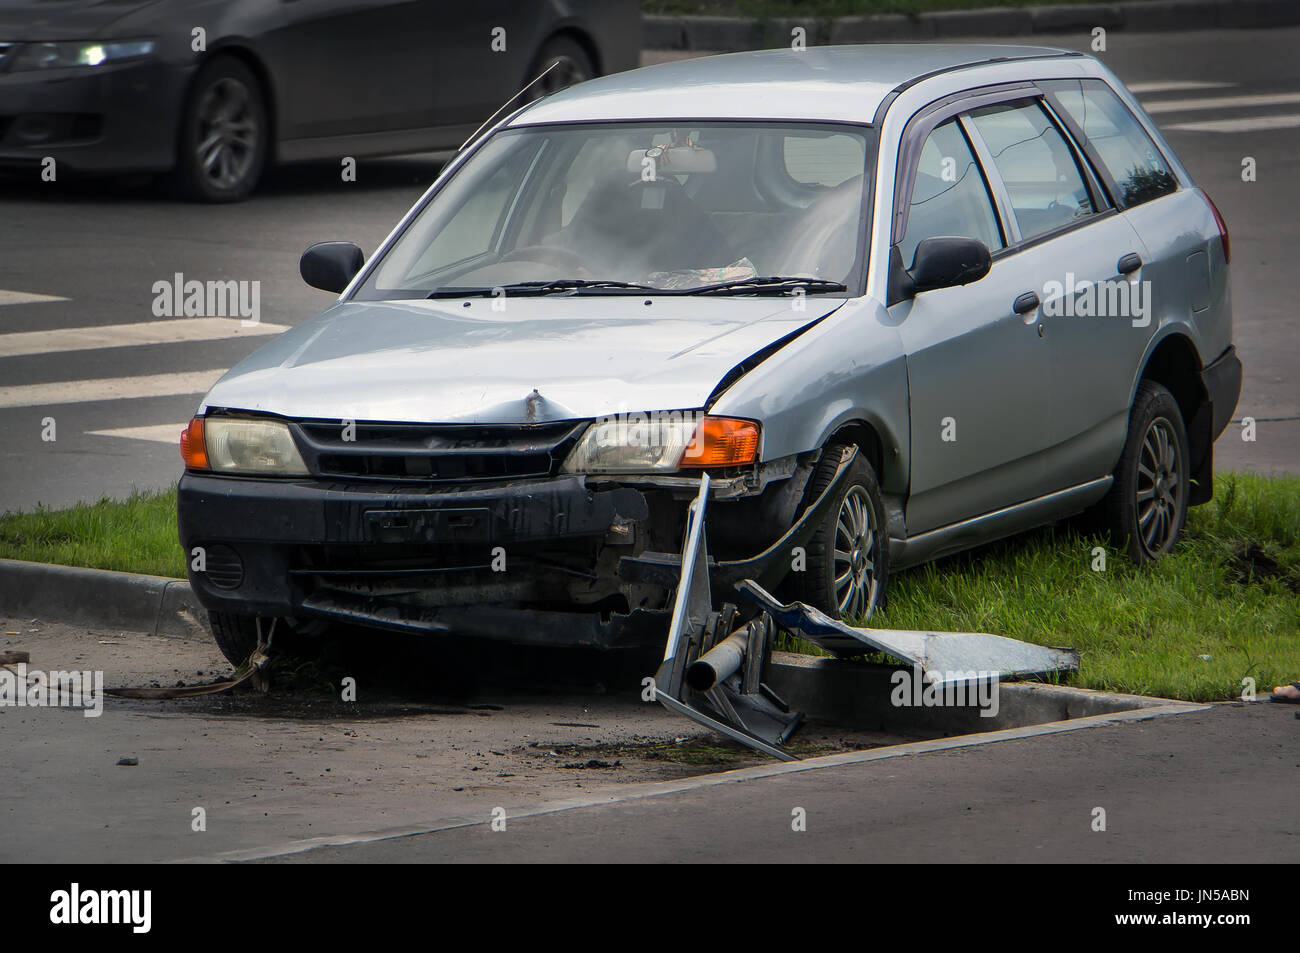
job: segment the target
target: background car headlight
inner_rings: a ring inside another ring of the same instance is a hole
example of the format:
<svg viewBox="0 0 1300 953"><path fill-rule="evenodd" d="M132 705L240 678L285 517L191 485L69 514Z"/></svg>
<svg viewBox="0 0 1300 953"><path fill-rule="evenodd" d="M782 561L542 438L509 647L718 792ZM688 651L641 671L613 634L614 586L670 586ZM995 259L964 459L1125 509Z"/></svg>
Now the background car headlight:
<svg viewBox="0 0 1300 953"><path fill-rule="evenodd" d="M670 472L686 468L719 467L751 464L756 460L759 446L759 425L752 421L690 413L623 414L615 418L597 420L586 431L564 463L563 473L643 473Z"/></svg>
<svg viewBox="0 0 1300 953"><path fill-rule="evenodd" d="M28 43L19 51L11 66L12 71L52 68L95 67L104 63L147 56L154 52L155 40L130 40L126 41L73 41Z"/></svg>
<svg viewBox="0 0 1300 953"><path fill-rule="evenodd" d="M281 421L252 419L212 417L197 417L182 435L181 446L186 465L192 469L206 469L217 472L282 476L304 476L308 472L287 425Z"/></svg>

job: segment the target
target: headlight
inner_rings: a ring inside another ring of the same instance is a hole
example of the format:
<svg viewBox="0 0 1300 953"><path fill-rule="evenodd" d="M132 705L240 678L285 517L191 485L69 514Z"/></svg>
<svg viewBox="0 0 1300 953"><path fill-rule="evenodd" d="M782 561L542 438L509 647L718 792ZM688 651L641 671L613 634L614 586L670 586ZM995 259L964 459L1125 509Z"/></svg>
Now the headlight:
<svg viewBox="0 0 1300 953"><path fill-rule="evenodd" d="M215 472L285 476L305 476L308 471L295 445L287 425L282 421L215 417L196 417L182 436L181 447L187 466L193 469L207 469Z"/></svg>
<svg viewBox="0 0 1300 953"><path fill-rule="evenodd" d="M753 463L758 456L759 426L754 421L708 416L695 412L669 412L648 414L630 414L596 420L586 431L563 465L562 471L572 473L664 473L686 468L735 466Z"/></svg>
<svg viewBox="0 0 1300 953"><path fill-rule="evenodd" d="M155 40L131 40L106 42L90 41L41 42L25 44L14 59L11 67L12 71L52 68L95 67L104 63L147 56L155 51Z"/></svg>

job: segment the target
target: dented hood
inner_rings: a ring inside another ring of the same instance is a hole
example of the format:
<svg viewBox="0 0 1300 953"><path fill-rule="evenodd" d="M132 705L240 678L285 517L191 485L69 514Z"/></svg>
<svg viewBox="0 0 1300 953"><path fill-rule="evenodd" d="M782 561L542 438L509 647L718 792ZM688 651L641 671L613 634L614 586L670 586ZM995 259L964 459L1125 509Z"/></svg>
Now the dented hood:
<svg viewBox="0 0 1300 953"><path fill-rule="evenodd" d="M747 358L824 317L843 303L841 298L749 298L553 296L507 300L503 311L494 311L492 299L342 303L273 340L224 375L206 396L203 407L249 410L291 417L439 423L467 422L502 423L589 418L613 413L701 408L724 375ZM536 389L542 397L530 403L525 400Z"/></svg>

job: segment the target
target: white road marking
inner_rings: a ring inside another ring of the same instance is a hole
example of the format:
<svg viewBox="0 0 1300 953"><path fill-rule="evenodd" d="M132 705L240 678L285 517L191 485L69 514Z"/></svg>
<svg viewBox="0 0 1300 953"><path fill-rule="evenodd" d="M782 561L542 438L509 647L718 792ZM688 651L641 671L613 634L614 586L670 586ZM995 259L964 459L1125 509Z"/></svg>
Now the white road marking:
<svg viewBox="0 0 1300 953"><path fill-rule="evenodd" d="M80 380L0 387L0 408L43 406L149 397L176 396L205 393L226 371L218 369L126 377Z"/></svg>
<svg viewBox="0 0 1300 953"><path fill-rule="evenodd" d="M1146 112L1153 115L1174 112L1247 108L1300 103L1300 92L1287 93L1264 94L1237 96L1211 97L1175 100L1160 100L1142 104Z"/></svg>
<svg viewBox="0 0 1300 953"><path fill-rule="evenodd" d="M172 444L179 444L180 435L182 431L186 429L187 423L178 423L93 431L88 432L89 434Z"/></svg>
<svg viewBox="0 0 1300 953"><path fill-rule="evenodd" d="M1249 132L1300 127L1300 114L1289 114L1237 119L1195 122L1167 125L1162 128L1166 130L1174 130L1200 132L1231 133Z"/></svg>
<svg viewBox="0 0 1300 953"><path fill-rule="evenodd" d="M0 306L6 305L61 301L71 300L64 297L0 289Z"/></svg>
<svg viewBox="0 0 1300 953"><path fill-rule="evenodd" d="M1131 83L1127 85L1129 91L1138 95L1148 93L1182 91L1198 89L1225 88L1236 87L1236 83L1174 80L1172 81L1155 81L1144 83Z"/></svg>
<svg viewBox="0 0 1300 953"><path fill-rule="evenodd" d="M40 331L0 334L0 357L19 356L126 346L221 340L239 337L274 335L286 330L288 326L261 322L245 325L239 318L186 318L101 326L62 328Z"/></svg>

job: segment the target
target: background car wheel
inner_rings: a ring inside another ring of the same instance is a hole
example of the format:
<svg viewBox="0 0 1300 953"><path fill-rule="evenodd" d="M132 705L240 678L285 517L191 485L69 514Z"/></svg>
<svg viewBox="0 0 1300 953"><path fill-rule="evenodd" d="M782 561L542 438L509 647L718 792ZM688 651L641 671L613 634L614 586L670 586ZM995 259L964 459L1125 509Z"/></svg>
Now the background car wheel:
<svg viewBox="0 0 1300 953"><path fill-rule="evenodd" d="M808 544L806 571L792 574L796 597L835 618L850 621L867 617L884 603L888 576L888 540L883 502L875 472L860 452L852 464L848 480L838 493L821 525ZM816 500L830 483L846 449L843 445L827 446L809 482L804 501L805 506Z"/></svg>
<svg viewBox="0 0 1300 953"><path fill-rule="evenodd" d="M554 63L559 64L528 92L533 100L592 78L596 75L595 68L588 53L575 41L567 37L559 36L552 38L545 43L529 70L525 82L531 81Z"/></svg>
<svg viewBox="0 0 1300 953"><path fill-rule="evenodd" d="M1139 385L1130 416L1127 441L1114 474L1114 483L1102 503L1100 514L1114 545L1126 549L1133 561L1140 564L1155 560L1173 548L1184 526L1187 515L1190 471L1186 429L1178 404L1169 390L1159 383L1143 380Z"/></svg>
<svg viewBox="0 0 1300 953"><path fill-rule="evenodd" d="M202 68L191 89L181 118L175 174L176 184L185 196L198 201L226 202L244 199L255 187L265 165L269 141L269 129L261 85L252 70L238 60L227 56L214 58Z"/></svg>

